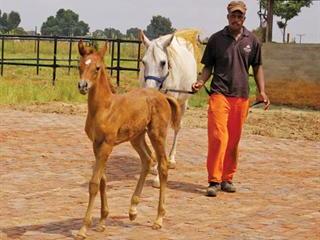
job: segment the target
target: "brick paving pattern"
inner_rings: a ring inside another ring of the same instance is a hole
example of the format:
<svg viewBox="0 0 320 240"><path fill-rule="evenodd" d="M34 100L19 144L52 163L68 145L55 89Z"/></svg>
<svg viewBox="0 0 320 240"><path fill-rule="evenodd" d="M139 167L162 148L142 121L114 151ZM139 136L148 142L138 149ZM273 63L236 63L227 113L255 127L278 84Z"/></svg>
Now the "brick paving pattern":
<svg viewBox="0 0 320 240"><path fill-rule="evenodd" d="M155 218L158 198L158 190L151 187L151 175L147 180L138 209L138 218L131 223L128 216L130 198L139 175L140 163L137 155L128 143L116 147L107 163L108 189L107 193L110 212L105 233L90 229L88 239L100 240L145 239L173 240L206 239L320 239L320 142L280 139L245 134L241 142L240 165L235 180L238 192L233 194L220 192L217 198L209 198L205 196L206 184L206 173L205 162L207 137L205 129L183 129L178 147L177 158L177 169L169 171L169 178L166 202L166 213L162 230L152 230L151 226ZM73 239L81 225L88 201L88 182L92 174L93 155L90 143L83 130L86 117L67 115L23 112L11 110L0 110L0 239L46 240ZM96 198L94 215L94 226L99 219L100 198ZM170 132L169 140L173 137Z"/></svg>

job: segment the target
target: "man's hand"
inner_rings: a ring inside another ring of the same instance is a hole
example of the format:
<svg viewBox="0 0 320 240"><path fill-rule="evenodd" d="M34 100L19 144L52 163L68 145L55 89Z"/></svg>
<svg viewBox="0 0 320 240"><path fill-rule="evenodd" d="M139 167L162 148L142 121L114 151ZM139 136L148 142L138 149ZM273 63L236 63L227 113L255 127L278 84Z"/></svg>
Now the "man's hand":
<svg viewBox="0 0 320 240"><path fill-rule="evenodd" d="M257 96L256 101L260 101L264 103L265 104L264 109L264 110L268 110L270 105L270 101L265 92L262 92Z"/></svg>
<svg viewBox="0 0 320 240"><path fill-rule="evenodd" d="M192 90L196 92L200 90L203 86L204 85L204 81L200 80L196 80L198 81L192 84Z"/></svg>

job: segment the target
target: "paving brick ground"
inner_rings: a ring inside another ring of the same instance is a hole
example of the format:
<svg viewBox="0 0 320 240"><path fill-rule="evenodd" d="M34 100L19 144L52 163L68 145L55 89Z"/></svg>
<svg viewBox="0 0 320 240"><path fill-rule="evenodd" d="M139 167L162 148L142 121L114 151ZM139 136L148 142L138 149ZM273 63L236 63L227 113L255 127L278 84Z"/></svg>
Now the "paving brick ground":
<svg viewBox="0 0 320 240"><path fill-rule="evenodd" d="M205 197L206 181L205 156L206 150L206 129L182 129L177 156L177 169L170 171L167 195L167 213L162 230L156 231L150 228L155 217L158 195L158 190L151 187L151 177L149 177L144 189L136 222L130 222L127 216L129 201L139 174L139 158L127 143L115 148L107 166L108 186L108 196L110 211L106 231L102 233L90 229L88 239L138 239L181 240L194 239L320 239L320 142L287 140L245 134L241 143L241 155L240 166L235 181L239 191L233 194L221 193L215 198ZM46 240L71 239L80 227L88 201L88 181L91 175L93 160L91 145L83 130L85 118L82 116L36 113L8 110L0 110L0 239ZM99 198L97 198L94 214L94 222L97 222L99 215Z"/></svg>

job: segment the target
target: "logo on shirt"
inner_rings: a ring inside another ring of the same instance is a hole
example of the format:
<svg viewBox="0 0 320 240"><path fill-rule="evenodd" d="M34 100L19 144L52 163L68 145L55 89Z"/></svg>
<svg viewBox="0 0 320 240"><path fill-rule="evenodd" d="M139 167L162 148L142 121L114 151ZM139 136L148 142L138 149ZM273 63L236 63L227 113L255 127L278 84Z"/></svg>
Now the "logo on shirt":
<svg viewBox="0 0 320 240"><path fill-rule="evenodd" d="M250 53L251 51L252 50L250 45L248 45L242 49L247 53Z"/></svg>

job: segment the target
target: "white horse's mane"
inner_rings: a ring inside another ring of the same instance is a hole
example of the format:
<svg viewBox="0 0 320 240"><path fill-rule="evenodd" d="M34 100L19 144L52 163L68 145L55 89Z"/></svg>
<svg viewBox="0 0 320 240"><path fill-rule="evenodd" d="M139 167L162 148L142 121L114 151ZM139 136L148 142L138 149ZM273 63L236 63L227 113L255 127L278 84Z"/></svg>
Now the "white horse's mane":
<svg viewBox="0 0 320 240"><path fill-rule="evenodd" d="M189 51L197 58L197 57L195 54L195 48L198 48L197 43L191 39L185 39L182 34L181 36L179 33L181 32L179 31L175 33L174 32L174 37L172 43L167 47L168 55L169 58L174 58L176 51L177 48L183 48L188 50ZM162 36L154 40L158 47L159 46L161 49L161 43L167 40L172 36L171 34L167 34L167 35ZM196 34L199 32L195 30L188 30L195 34ZM183 30L184 32L187 30Z"/></svg>

